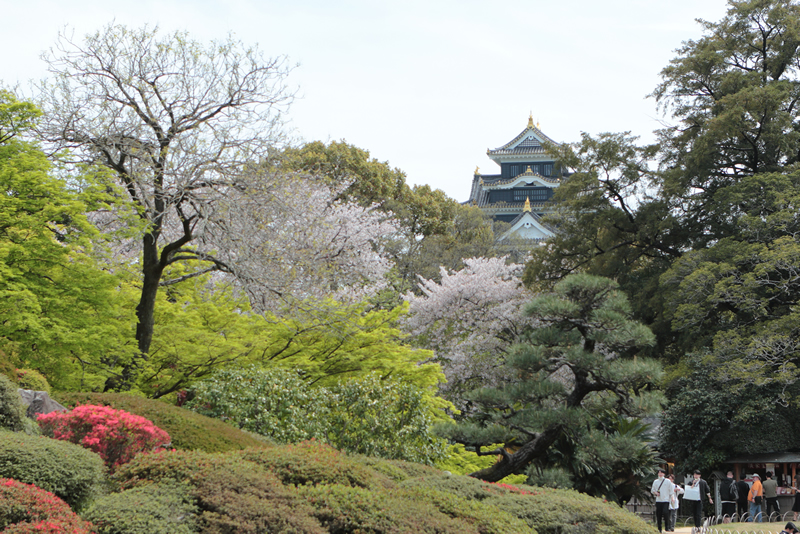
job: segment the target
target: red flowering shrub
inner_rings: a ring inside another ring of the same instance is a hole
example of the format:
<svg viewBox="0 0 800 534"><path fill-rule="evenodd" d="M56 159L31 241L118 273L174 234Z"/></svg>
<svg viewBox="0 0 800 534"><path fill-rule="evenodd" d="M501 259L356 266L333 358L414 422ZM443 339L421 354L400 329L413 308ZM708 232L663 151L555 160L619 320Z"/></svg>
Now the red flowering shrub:
<svg viewBox="0 0 800 534"><path fill-rule="evenodd" d="M131 460L137 453L156 450L169 444L170 438L168 434L145 418L123 411L104 406L85 405L75 407L71 412L43 414L37 418L43 433L56 439L78 444L99 454L111 469Z"/></svg>
<svg viewBox="0 0 800 534"><path fill-rule="evenodd" d="M50 533L91 534L91 524L84 521L72 511L66 503L51 493L31 485L21 483L11 479L0 478L0 530L5 534Z"/></svg>

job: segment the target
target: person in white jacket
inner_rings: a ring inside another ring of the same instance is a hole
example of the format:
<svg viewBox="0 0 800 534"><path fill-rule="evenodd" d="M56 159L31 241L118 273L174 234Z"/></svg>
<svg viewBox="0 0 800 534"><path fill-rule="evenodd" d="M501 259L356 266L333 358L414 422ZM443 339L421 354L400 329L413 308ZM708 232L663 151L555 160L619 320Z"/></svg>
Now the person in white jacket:
<svg viewBox="0 0 800 534"><path fill-rule="evenodd" d="M657 478L653 483L651 490L651 494L655 496L656 503L655 518L659 532L662 533L662 519L667 529L669 526L669 506L671 498L674 493L674 485L666 476L665 469L659 469Z"/></svg>
<svg viewBox="0 0 800 534"><path fill-rule="evenodd" d="M669 510L668 525L665 530L668 532L674 532L675 530L677 519L677 514L679 507L679 502L678 497L684 493L683 487L675 483L673 474L669 474L669 479L673 484L673 494L670 499Z"/></svg>

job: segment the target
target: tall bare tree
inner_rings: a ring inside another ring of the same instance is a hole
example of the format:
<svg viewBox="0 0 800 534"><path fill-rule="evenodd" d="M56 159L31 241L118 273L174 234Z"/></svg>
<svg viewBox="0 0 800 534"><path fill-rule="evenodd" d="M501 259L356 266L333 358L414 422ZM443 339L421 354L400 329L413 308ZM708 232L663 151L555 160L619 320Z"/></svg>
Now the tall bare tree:
<svg viewBox="0 0 800 534"><path fill-rule="evenodd" d="M38 85L40 104L46 114L39 135L55 149L69 149L79 162L105 166L116 176L146 225L141 241L142 291L136 311L139 358L147 358L153 334L155 300L159 286L173 281L163 279L166 267L177 262L190 262L189 276L213 270L229 270L225 262L214 256L202 238L218 201L241 186L240 178L246 163L260 160L281 137L281 117L294 96L285 82L291 68L284 56L267 59L258 51L230 38L204 45L179 32L166 35L153 28L130 29L114 23L80 41L62 32L54 48L44 56L52 76ZM124 368L121 387L130 387L138 365L136 359Z"/></svg>

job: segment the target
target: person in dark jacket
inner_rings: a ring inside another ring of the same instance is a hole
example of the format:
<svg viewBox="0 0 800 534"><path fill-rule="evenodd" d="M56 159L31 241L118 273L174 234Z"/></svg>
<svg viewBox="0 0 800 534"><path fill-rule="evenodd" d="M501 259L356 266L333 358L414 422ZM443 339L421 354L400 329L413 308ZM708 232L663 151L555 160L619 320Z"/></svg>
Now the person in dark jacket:
<svg viewBox="0 0 800 534"><path fill-rule="evenodd" d="M736 513L737 502L739 497L737 484L733 476L733 471L727 471L727 478L721 482L720 489L720 494L722 509L723 523L729 523Z"/></svg>
<svg viewBox="0 0 800 534"><path fill-rule="evenodd" d="M684 503L689 505L688 510L692 515L694 519L694 527L691 533L700 532L702 528L703 504L703 499L708 498L709 503L713 504L710 488L706 481L701 478L701 474L699 470L695 470L693 474L693 479L691 484L687 484L687 495L689 486L690 487L699 489L699 500L693 501L688 500L685 494L684 499Z"/></svg>
<svg viewBox="0 0 800 534"><path fill-rule="evenodd" d="M750 490L749 484L743 480L740 479L736 484L737 484L738 493L737 508L739 519L739 521L744 521L745 517L745 514L747 514L749 509L748 494Z"/></svg>

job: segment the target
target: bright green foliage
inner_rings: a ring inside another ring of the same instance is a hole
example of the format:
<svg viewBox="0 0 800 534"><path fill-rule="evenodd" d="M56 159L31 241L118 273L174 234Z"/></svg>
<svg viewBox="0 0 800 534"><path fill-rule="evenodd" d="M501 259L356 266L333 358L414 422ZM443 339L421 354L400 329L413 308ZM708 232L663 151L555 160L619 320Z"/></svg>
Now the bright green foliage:
<svg viewBox="0 0 800 534"><path fill-rule="evenodd" d="M72 364L101 356L109 359L126 357L125 336L131 324L132 311L120 310L115 294L118 278L101 270L90 255L97 231L87 220L84 212L97 206L100 199L93 187L81 184L83 191L70 191L66 182L50 174L50 163L42 151L5 133L20 133L36 114L7 92L1 92L0 100L0 188L4 193L0 198L0 314L4 319L0 324L0 347L5 351L15 352L26 367L33 367L45 373L56 386L65 387L80 380L80 368Z"/></svg>
<svg viewBox="0 0 800 534"><path fill-rule="evenodd" d="M4 375L0 374L0 429L5 429L18 432L25 429L27 425L26 409L22 403L21 397L18 392L18 385L14 383Z"/></svg>
<svg viewBox="0 0 800 534"><path fill-rule="evenodd" d="M436 467L442 470L457 475L464 475L490 467L498 460L498 456L479 456L474 451L466 450L465 446L461 444L455 444L448 447L447 456L436 463ZM503 483L512 484L524 484L528 478L527 475L522 474L518 475L510 475L501 480ZM501 446L500 444L491 444L486 449L493 449Z"/></svg>
<svg viewBox="0 0 800 534"><path fill-rule="evenodd" d="M192 411L159 401L135 396L130 394L108 393L58 393L58 400L67 407L88 404L109 406L141 416L151 421L170 435L172 447L181 450L197 450L207 452L223 452L243 449L250 447L263 447L267 444L253 436L219 420L201 415Z"/></svg>
<svg viewBox="0 0 800 534"><path fill-rule="evenodd" d="M16 136L29 130L35 123L37 118L41 116L41 112L36 106L29 102L19 102L12 92L0 89L0 144L4 144L10 141Z"/></svg>
<svg viewBox="0 0 800 534"><path fill-rule="evenodd" d="M424 393L413 385L393 380L383 380L376 376L347 380L329 387L311 387L291 371L279 369L264 370L253 367L244 369L229 369L221 371L209 380L200 382L193 391L194 397L187 406L205 415L222 419L243 428L282 443L294 442L315 438L349 452L421 462L430 464L444 454L444 442L432 435L432 407Z"/></svg>
<svg viewBox="0 0 800 534"><path fill-rule="evenodd" d="M139 487L102 497L96 501L83 517L92 523L98 534L191 534L197 531L195 527L195 516L197 509L192 503L189 487L178 484L152 484L147 486Z"/></svg>
<svg viewBox="0 0 800 534"><path fill-rule="evenodd" d="M365 376L373 372L410 382L420 388L431 391L444 377L437 363L419 364L433 357L429 351L414 349L405 344L403 335L396 325L398 318L408 310L405 304L390 310L369 310L366 304L348 305L331 300L307 302L291 314L279 317L268 313L264 315L253 313L247 299L227 286L212 284L209 278L200 276L166 288L159 293L155 311L155 331L150 357L142 363L138 387L145 394L156 398L174 394L212 375L215 371L231 364L244 365L256 363L301 370L304 381L321 385L333 384L346 377ZM168 276L177 277L181 273L173 269Z"/></svg>
<svg viewBox="0 0 800 534"><path fill-rule="evenodd" d="M40 391L50 392L50 385L45 377L37 371L32 369L16 369L16 380L19 388Z"/></svg>
<svg viewBox="0 0 800 534"><path fill-rule="evenodd" d="M407 310L406 304L387 310L369 310L363 305L348 306L334 301L308 303L309 312L281 318L268 316L263 335L267 345L262 350L261 361L266 364L301 370L304 379L313 384L330 385L337 383L344 377L362 377L374 372L384 377L392 376L425 390L434 387L445 379L438 364L420 363L432 359L431 351L414 349L404 343L404 337L397 325L397 321Z"/></svg>
<svg viewBox="0 0 800 534"><path fill-rule="evenodd" d="M461 423L442 428L442 433L457 442L475 448L483 454L502 455L501 461L471 475L489 481L498 481L508 475L524 472L530 463L543 461L551 447L564 435L586 443L585 433L595 427L596 417L612 410L622 415L636 415L642 411L642 390L660 379L660 366L643 358L636 358L638 348L653 343L653 335L646 327L630 319L630 305L614 281L589 275L572 275L555 285L553 294L544 294L532 300L526 308L527 313L540 321L542 326L531 331L525 343L519 343L507 361L517 379L502 387L477 390L470 396L475 410ZM485 451L480 449L499 442L505 447ZM596 428L600 432L608 433L608 429Z"/></svg>
<svg viewBox="0 0 800 534"><path fill-rule="evenodd" d="M80 509L100 492L104 481L105 469L102 459L96 454L78 445L39 436L29 436L22 433L13 433L0 430L0 477L12 478L18 481L34 485L51 492L64 500L74 509Z"/></svg>
<svg viewBox="0 0 800 534"><path fill-rule="evenodd" d="M178 284L167 286L158 293L155 309L155 328L149 357L142 362L137 387L149 397L160 398L190 387L195 382L208 377L218 369L234 363L242 365L253 362L262 357L271 337L268 323L265 318L252 312L248 300L227 285L213 284L208 275L196 277ZM177 278L186 273L179 265L167 270L167 277Z"/></svg>

